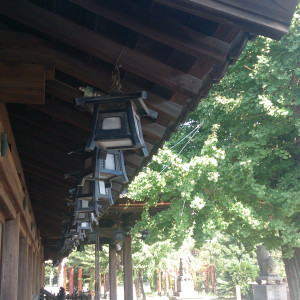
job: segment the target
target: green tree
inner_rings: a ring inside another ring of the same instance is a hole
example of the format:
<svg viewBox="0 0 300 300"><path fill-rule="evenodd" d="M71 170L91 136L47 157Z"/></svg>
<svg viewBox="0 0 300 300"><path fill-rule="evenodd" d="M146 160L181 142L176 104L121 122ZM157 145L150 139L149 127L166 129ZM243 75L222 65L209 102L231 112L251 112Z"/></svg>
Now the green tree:
<svg viewBox="0 0 300 300"><path fill-rule="evenodd" d="M279 42L260 37L248 44L240 59L230 70L220 85L216 86L206 99L202 101L196 111L190 115L189 119L167 145L170 148L177 144L172 150L165 148L154 158L153 163L131 184L130 195L133 199L147 199L150 206L158 201L171 200L171 208L151 218L145 210L142 222L137 226L151 228L153 240L162 240L166 235L179 246L187 229L192 228L194 237L200 246L218 231L225 232L243 243L247 250L252 250L256 244L264 243L268 249L282 248L292 299L296 300L300 292L300 278L297 269L300 265L300 181L299 155L300 51L300 15L296 13L289 33ZM181 142L197 125L198 132L190 142L187 138ZM188 147L183 148L187 140Z"/></svg>

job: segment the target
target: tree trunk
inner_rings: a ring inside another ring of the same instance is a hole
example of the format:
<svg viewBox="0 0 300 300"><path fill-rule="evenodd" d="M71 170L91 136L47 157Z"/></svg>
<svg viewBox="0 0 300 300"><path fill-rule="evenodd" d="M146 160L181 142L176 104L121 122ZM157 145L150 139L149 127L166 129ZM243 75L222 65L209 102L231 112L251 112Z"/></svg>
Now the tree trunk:
<svg viewBox="0 0 300 300"><path fill-rule="evenodd" d="M300 298L300 248L295 248L295 252L293 257L289 259L283 258L284 263L287 277L291 300L299 300ZM284 249L283 252L283 257L284 255Z"/></svg>
<svg viewBox="0 0 300 300"><path fill-rule="evenodd" d="M146 297L143 286L143 270L141 269L139 269L136 279L134 281L136 292L136 298L139 300L146 300Z"/></svg>
<svg viewBox="0 0 300 300"><path fill-rule="evenodd" d="M145 300L146 300L146 296L144 290L143 281L143 277L144 273L142 268L141 270L140 268L138 276L139 278L141 291L142 295L142 299Z"/></svg>

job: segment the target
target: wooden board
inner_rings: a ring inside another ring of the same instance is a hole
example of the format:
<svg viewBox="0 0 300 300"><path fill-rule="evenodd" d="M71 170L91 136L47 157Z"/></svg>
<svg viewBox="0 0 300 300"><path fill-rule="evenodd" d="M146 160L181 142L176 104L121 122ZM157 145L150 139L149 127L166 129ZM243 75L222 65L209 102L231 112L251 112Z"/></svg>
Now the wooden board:
<svg viewBox="0 0 300 300"><path fill-rule="evenodd" d="M147 10L137 6L133 2L123 0L118 3L114 3L114 5L110 2L105 3L92 0L72 0L72 2L90 11L133 30L137 32L190 55L197 57L201 57L208 60L213 63L220 64L225 63L229 49L229 44L226 43L209 36L200 33L169 18L159 16L151 13Z"/></svg>
<svg viewBox="0 0 300 300"><path fill-rule="evenodd" d="M37 104L43 104L45 101L45 67L42 65L30 64L10 63L6 63L0 62L0 102L16 103Z"/></svg>
<svg viewBox="0 0 300 300"><path fill-rule="evenodd" d="M297 0L288 0L284 2L268 0L268 4L258 5L259 1L255 1L255 6L252 0L243 1L227 0L228 1L206 0L180 0L176 1L168 0L153 0L156 2L199 16L205 17L226 24L233 24L249 32L262 35L276 39L280 39L287 32L297 4Z"/></svg>
<svg viewBox="0 0 300 300"><path fill-rule="evenodd" d="M5 222L3 234L3 249L1 265L1 274L0 278L1 282L0 299L18 300L18 273L19 251L19 233L20 219L20 215L18 214L15 220L10 220Z"/></svg>
<svg viewBox="0 0 300 300"><path fill-rule="evenodd" d="M197 78L173 68L139 52L133 50L127 47L67 20L24 0L18 0L14 1L0 1L0 12L42 32L103 60L111 64L115 65L117 59L124 69L158 84L162 85L175 91L179 91L190 96L197 95L202 85L202 81Z"/></svg>
<svg viewBox="0 0 300 300"><path fill-rule="evenodd" d="M55 75L54 56L54 50L52 46L47 42L32 35L27 33L8 31L0 31L0 62L20 63L45 65L45 76L47 80L54 79Z"/></svg>

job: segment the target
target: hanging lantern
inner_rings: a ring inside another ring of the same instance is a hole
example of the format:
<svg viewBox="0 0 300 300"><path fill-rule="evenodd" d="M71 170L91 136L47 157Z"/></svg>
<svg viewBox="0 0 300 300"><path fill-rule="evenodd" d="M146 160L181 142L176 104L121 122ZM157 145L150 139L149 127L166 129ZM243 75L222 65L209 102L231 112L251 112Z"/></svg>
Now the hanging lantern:
<svg viewBox="0 0 300 300"><path fill-rule="evenodd" d="M82 183L79 184L82 186L85 180L101 180L108 181L119 180L123 183L128 183L128 178L126 172L124 161L123 152L111 150L112 151L102 151L96 148L95 151L86 158L84 162L84 167L83 171L77 171L69 173L64 174L65 178L73 178L82 179Z"/></svg>
<svg viewBox="0 0 300 300"><path fill-rule="evenodd" d="M77 195L77 199L80 200L93 201L96 208L96 204L106 203L112 206L113 202L113 201L111 193L111 184L112 183L101 180L95 181L85 180L83 187L79 186L79 191Z"/></svg>
<svg viewBox="0 0 300 300"><path fill-rule="evenodd" d="M83 215L88 215L89 212L92 213L97 209L97 205L96 202L84 200L77 200L74 213L74 216L78 216L79 214Z"/></svg>
<svg viewBox="0 0 300 300"><path fill-rule="evenodd" d="M120 179L122 183L127 183L128 181L124 163L123 152L121 151L113 151L113 150L106 152L100 151L99 149L95 149L92 156L86 159L84 165L84 176L85 180L99 180L101 179L105 181L111 181L115 180Z"/></svg>
<svg viewBox="0 0 300 300"><path fill-rule="evenodd" d="M125 235L123 231L119 230L115 232L114 243L116 243L123 242L124 240Z"/></svg>
<svg viewBox="0 0 300 300"><path fill-rule="evenodd" d="M73 225L77 224L75 223L85 222L89 222L90 220L90 218L89 213L83 212L78 212L73 221Z"/></svg>
<svg viewBox="0 0 300 300"><path fill-rule="evenodd" d="M143 137L142 128L140 120L140 116L147 116L155 120L159 114L147 108L144 102L148 94L144 91L143 92L139 92L120 95L115 95L75 98L75 104L83 106L93 115L93 119L89 138L86 145L86 151L93 151L95 147L105 150L119 150L140 149L144 156L148 156L148 154Z"/></svg>
<svg viewBox="0 0 300 300"><path fill-rule="evenodd" d="M141 238L142 240L146 240L147 237L149 233L148 229L144 229L146 230L141 231Z"/></svg>
<svg viewBox="0 0 300 300"><path fill-rule="evenodd" d="M92 233L92 230L93 232L92 227L90 222L79 222L81 223L77 223L77 230L78 232L83 231L91 231Z"/></svg>

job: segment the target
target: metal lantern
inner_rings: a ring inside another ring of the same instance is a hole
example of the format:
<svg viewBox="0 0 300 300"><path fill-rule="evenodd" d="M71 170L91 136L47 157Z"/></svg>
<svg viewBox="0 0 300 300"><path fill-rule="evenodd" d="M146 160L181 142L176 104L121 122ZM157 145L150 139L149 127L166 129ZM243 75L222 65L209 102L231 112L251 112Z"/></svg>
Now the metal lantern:
<svg viewBox="0 0 300 300"><path fill-rule="evenodd" d="M79 186L79 191L77 195L77 199L80 200L90 201L94 202L95 207L96 209L96 204L106 203L112 206L113 202L113 201L111 193L111 184L112 183L101 180L95 181L86 180L83 186Z"/></svg>
<svg viewBox="0 0 300 300"><path fill-rule="evenodd" d="M148 229L146 229L142 231L141 234L141 238L142 240L146 240L147 237L149 233Z"/></svg>
<svg viewBox="0 0 300 300"><path fill-rule="evenodd" d="M83 176L84 180L98 180L111 181L119 179L124 183L127 183L128 181L124 163L123 152L121 151L113 151L113 150L106 152L101 151L96 148L92 155L86 159L84 163L84 167Z"/></svg>
<svg viewBox="0 0 300 300"><path fill-rule="evenodd" d="M80 212L76 214L74 219L73 224L74 226L76 223L85 222L89 222L90 220L90 218L89 213L84 212Z"/></svg>
<svg viewBox="0 0 300 300"><path fill-rule="evenodd" d="M81 222L77 224L77 231L79 232L83 230L84 231L93 231L92 228L92 226L90 222Z"/></svg>
<svg viewBox="0 0 300 300"><path fill-rule="evenodd" d="M124 240L125 234L123 231L119 230L115 232L115 235L114 240L115 238L114 242L116 243L125 241Z"/></svg>
<svg viewBox="0 0 300 300"><path fill-rule="evenodd" d="M89 138L86 145L86 151L92 151L95 147L106 150L119 150L140 149L144 156L148 156L148 154L143 137L142 128L140 120L140 116L147 116L153 119L157 119L157 113L147 108L144 102L148 94L144 91L143 92L139 92L120 95L115 95L88 97L79 98L75 99L75 104L83 106L93 115L93 119Z"/></svg>
<svg viewBox="0 0 300 300"><path fill-rule="evenodd" d="M78 200L76 203L76 205L74 215L76 216L79 214L77 213L93 212L95 209L95 205L94 207L93 202L85 200Z"/></svg>

